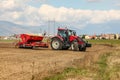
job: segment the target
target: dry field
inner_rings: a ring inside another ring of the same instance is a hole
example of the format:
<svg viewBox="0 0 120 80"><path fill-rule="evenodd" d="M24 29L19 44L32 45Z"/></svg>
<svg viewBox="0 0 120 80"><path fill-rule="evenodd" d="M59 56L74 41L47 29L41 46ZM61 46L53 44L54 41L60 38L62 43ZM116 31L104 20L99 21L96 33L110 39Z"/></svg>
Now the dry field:
<svg viewBox="0 0 120 80"><path fill-rule="evenodd" d="M0 43L0 80L42 80L43 77L46 77L53 74L50 73L60 73L66 68L72 66L85 66L83 67L91 66L91 63L96 62L101 54L105 53L116 52L114 53L120 52L120 48L119 46L103 45L94 45L90 48L88 48L86 52L73 51L69 50L55 51L48 48L47 49L43 48L39 48L35 50L29 49L24 49L14 48L13 44L11 43ZM120 62L120 56L116 56L115 58L111 57L110 60L110 65L115 63L119 64ZM66 80L94 80L91 78L86 78L78 76L73 79L72 79L68 77L67 76ZM119 80L118 78L120 78L120 72L117 78L114 79Z"/></svg>

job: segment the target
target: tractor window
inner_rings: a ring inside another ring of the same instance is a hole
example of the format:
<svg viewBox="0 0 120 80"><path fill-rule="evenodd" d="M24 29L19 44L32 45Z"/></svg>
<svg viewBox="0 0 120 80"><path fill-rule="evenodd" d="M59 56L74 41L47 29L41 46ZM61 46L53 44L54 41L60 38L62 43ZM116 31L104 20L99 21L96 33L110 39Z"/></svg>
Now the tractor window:
<svg viewBox="0 0 120 80"><path fill-rule="evenodd" d="M77 34L73 31L71 30L70 29L68 33L69 37L71 35L75 35Z"/></svg>
<svg viewBox="0 0 120 80"><path fill-rule="evenodd" d="M71 34L72 36L72 31L70 29L68 32L69 37Z"/></svg>
<svg viewBox="0 0 120 80"><path fill-rule="evenodd" d="M66 34L64 30L59 30L58 33L60 36L65 37L66 37Z"/></svg>

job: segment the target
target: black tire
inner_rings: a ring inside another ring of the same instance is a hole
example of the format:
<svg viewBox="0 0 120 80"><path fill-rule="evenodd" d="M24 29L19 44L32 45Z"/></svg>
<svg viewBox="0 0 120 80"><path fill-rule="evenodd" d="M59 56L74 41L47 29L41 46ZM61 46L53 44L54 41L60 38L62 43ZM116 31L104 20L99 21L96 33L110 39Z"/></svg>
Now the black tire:
<svg viewBox="0 0 120 80"><path fill-rule="evenodd" d="M51 48L54 50L62 50L62 44L61 40L57 38L53 38L51 42Z"/></svg>
<svg viewBox="0 0 120 80"><path fill-rule="evenodd" d="M36 46L31 46L33 47L28 47L31 49L36 49Z"/></svg>
<svg viewBox="0 0 120 80"><path fill-rule="evenodd" d="M62 48L62 50L68 50L69 48L70 47L66 47Z"/></svg>
<svg viewBox="0 0 120 80"><path fill-rule="evenodd" d="M19 48L23 48L23 45L19 45Z"/></svg>
<svg viewBox="0 0 120 80"><path fill-rule="evenodd" d="M82 47L83 48L79 47L79 51L84 51L85 53L86 49L86 46Z"/></svg>
<svg viewBox="0 0 120 80"><path fill-rule="evenodd" d="M78 49L78 42L75 41L71 43L71 48L73 51L77 51Z"/></svg>

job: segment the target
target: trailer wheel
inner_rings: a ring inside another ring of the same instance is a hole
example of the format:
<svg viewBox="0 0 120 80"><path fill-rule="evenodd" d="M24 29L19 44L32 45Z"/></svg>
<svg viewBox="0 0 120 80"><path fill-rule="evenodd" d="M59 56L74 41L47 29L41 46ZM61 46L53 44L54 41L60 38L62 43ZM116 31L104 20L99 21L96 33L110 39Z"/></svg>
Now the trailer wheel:
<svg viewBox="0 0 120 80"><path fill-rule="evenodd" d="M51 44L51 48L54 50L61 50L62 48L62 43L59 39L55 38L53 40L52 38Z"/></svg>
<svg viewBox="0 0 120 80"><path fill-rule="evenodd" d="M20 45L17 47L22 48L23 48L23 45Z"/></svg>
<svg viewBox="0 0 120 80"><path fill-rule="evenodd" d="M78 49L78 43L75 41L71 43L71 49L75 51L79 50Z"/></svg>
<svg viewBox="0 0 120 80"><path fill-rule="evenodd" d="M33 47L29 47L32 49L36 49L36 46L31 46Z"/></svg>

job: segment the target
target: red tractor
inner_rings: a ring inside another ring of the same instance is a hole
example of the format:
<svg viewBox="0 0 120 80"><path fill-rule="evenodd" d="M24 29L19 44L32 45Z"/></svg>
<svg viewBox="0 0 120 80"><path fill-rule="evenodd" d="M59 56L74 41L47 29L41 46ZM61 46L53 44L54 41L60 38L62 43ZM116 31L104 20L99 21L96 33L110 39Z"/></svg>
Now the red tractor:
<svg viewBox="0 0 120 80"><path fill-rule="evenodd" d="M51 40L51 48L54 50L66 50L70 48L73 50L78 51L76 50L82 51L86 51L86 47L91 47L91 44L87 44L89 43L83 40L83 39L78 36L76 36L76 32L73 30L68 29L58 28L58 32L56 37L55 35Z"/></svg>

